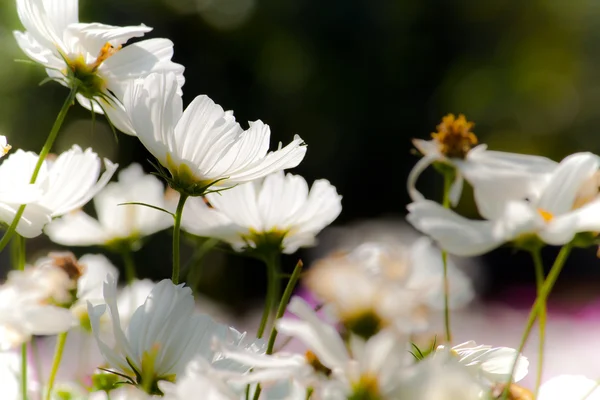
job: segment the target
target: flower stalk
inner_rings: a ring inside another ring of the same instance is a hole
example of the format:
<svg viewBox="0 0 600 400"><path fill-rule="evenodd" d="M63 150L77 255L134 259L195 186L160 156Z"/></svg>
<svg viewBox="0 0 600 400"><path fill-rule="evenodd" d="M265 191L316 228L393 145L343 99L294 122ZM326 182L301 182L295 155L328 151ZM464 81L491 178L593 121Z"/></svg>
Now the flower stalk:
<svg viewBox="0 0 600 400"><path fill-rule="evenodd" d="M67 337L68 331L58 334L57 341L52 366L48 381L48 386L46 395L45 400L50 400L52 396L52 391L55 379L59 369Z"/></svg>
<svg viewBox="0 0 600 400"><path fill-rule="evenodd" d="M540 307L539 318L539 335L538 362L534 393L534 398L537 398L539 389L541 385L544 358L545 336L545 332L547 313L547 305L545 299ZM537 293L539 297L544 283L544 275L543 262L541 256L541 252L540 247L531 251L535 269Z"/></svg>
<svg viewBox="0 0 600 400"><path fill-rule="evenodd" d="M450 322L449 297L448 263L448 254L446 250L442 250L443 276L444 304L444 316L445 338L447 343L450 344L452 340ZM444 178L443 201L443 207L449 209L451 208L450 193L453 181L453 174L448 171L443 172Z"/></svg>
<svg viewBox="0 0 600 400"><path fill-rule="evenodd" d="M174 218L173 237L173 252L172 281L175 285L179 283L180 273L180 250L181 222L183 211L184 206L187 199L188 195L181 193L177 206L176 211Z"/></svg>
<svg viewBox="0 0 600 400"><path fill-rule="evenodd" d="M280 292L280 266L279 253L272 252L264 257L263 260L267 268L267 293L263 312L257 334L257 338L262 338L264 334L269 318L273 308L277 301L277 298Z"/></svg>
<svg viewBox="0 0 600 400"><path fill-rule="evenodd" d="M41 168L45 159L49 153L57 137L61 127L68 112L75 99L77 92L77 87L71 89L69 94L62 106L40 153L31 178L30 183L35 183L39 174ZM0 241L0 252L4 249L14 234L18 224L25 210L26 205L21 205L18 210L12 222Z"/></svg>
<svg viewBox="0 0 600 400"><path fill-rule="evenodd" d="M136 269L132 251L130 247L124 247L121 253L124 264L125 270L126 283L129 285L135 280L136 276Z"/></svg>
<svg viewBox="0 0 600 400"><path fill-rule="evenodd" d="M542 308L545 305L547 298L551 292L573 247L572 243L568 243L562 247L552 266L550 271L541 288L532 307L527 321L525 330L522 336L518 349L518 354L522 353L528 338L531 332L536 319ZM508 400L511 383L518 363L518 356L513 363L507 384L506 384L501 400Z"/></svg>

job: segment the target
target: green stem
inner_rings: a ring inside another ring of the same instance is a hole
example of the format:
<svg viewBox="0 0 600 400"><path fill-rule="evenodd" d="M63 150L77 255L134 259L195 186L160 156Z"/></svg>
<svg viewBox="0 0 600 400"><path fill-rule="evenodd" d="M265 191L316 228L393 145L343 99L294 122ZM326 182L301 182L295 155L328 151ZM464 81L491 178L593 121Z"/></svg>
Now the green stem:
<svg viewBox="0 0 600 400"><path fill-rule="evenodd" d="M450 322L449 295L448 266L448 253L444 250L442 250L443 276L444 304L444 322L446 343L451 344L452 340ZM444 175L443 207L449 209L451 208L450 196L450 192L453 181L453 177L451 173L447 172Z"/></svg>
<svg viewBox="0 0 600 400"><path fill-rule="evenodd" d="M45 400L50 400L54 383L61 361L67 337L68 331L58 334L57 341L52 366L48 381L48 386L46 395Z"/></svg>
<svg viewBox="0 0 600 400"><path fill-rule="evenodd" d="M303 265L302 261L300 259L296 265L290 279L289 280L279 304L275 317L269 338L266 353L268 355L272 354L274 346L278 333L275 325L275 321L281 318L284 314L294 289L300 277ZM258 400L261 392L261 387L258 383L254 396L254 400Z"/></svg>
<svg viewBox="0 0 600 400"><path fill-rule="evenodd" d="M184 205L188 197L188 195L181 193L174 218L173 239L173 253L172 280L174 284L178 284L180 275L180 240L181 230L180 228Z"/></svg>
<svg viewBox="0 0 600 400"><path fill-rule="evenodd" d="M190 260L183 269L185 274L187 271L187 276L186 278L187 284L195 293L200 282L202 275L202 265L199 264L205 256L217 245L221 242L217 239L213 238L208 238L197 247L195 251Z"/></svg>
<svg viewBox="0 0 600 400"><path fill-rule="evenodd" d="M288 282L281 299L278 308L275 318L275 320L280 319L284 314L294 289L300 277L302 271L303 265L302 261L300 259L296 265L293 272L291 277ZM274 323L270 334L267 347L266 354L272 354L274 346L278 333Z"/></svg>
<svg viewBox="0 0 600 400"><path fill-rule="evenodd" d="M523 351L528 337L531 332L537 316L540 312L553 288L556 281L569 255L573 245L569 243L562 247L552 266L550 271L536 298L529 315L524 333L523 333L511 371L509 378L502 395L502 400L507 400L508 398L510 387L518 362L519 356Z"/></svg>
<svg viewBox="0 0 600 400"><path fill-rule="evenodd" d="M28 399L27 380L27 343L23 343L21 349L21 387L22 399Z"/></svg>
<svg viewBox="0 0 600 400"><path fill-rule="evenodd" d="M536 380L534 392L534 398L537 398L538 393L542 378L544 356L545 338L545 332L547 313L547 308L546 301L543 301L540 309L539 318L539 335L538 362ZM544 273L543 262L541 256L541 250L540 248L531 251L535 269L537 293L539 297L544 283Z"/></svg>
<svg viewBox="0 0 600 400"><path fill-rule="evenodd" d="M18 235L11 240L11 246L10 248L12 265L14 270L19 270L23 271L25 268L25 240L22 236ZM26 400L28 398L27 383L27 366L28 362L27 355L27 343L23 343L21 347L21 389L22 399Z"/></svg>
<svg viewBox="0 0 600 400"><path fill-rule="evenodd" d="M43 147L39 154L37 162L30 180L31 184L35 183L41 168L55 141L69 109L75 98L77 92L77 88L73 88L70 92L61 109L54 123ZM25 210L26 205L21 205L15 215L12 222L0 241L0 252L4 249L14 234L18 224Z"/></svg>
<svg viewBox="0 0 600 400"><path fill-rule="evenodd" d="M135 263L132 252L130 247L125 247L121 252L124 264L125 270L126 283L129 285L135 280L136 276L136 270Z"/></svg>
<svg viewBox="0 0 600 400"><path fill-rule="evenodd" d="M263 258L267 268L267 293L262 318L257 333L257 338L262 338L267 325L268 320L273 308L277 301L277 298L280 292L280 282L279 271L280 273L279 257L279 253L273 253Z"/></svg>

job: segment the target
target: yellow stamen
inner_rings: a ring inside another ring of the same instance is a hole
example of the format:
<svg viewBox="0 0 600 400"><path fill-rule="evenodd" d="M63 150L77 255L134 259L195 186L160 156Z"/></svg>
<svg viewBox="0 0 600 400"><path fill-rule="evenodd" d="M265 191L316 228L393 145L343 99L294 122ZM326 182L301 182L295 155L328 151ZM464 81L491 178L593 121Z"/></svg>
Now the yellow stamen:
<svg viewBox="0 0 600 400"><path fill-rule="evenodd" d="M537 212L541 215L545 222L549 222L554 218L553 214L547 211L542 209L538 209Z"/></svg>
<svg viewBox="0 0 600 400"><path fill-rule="evenodd" d="M112 46L111 44L107 42L101 49L96 59L90 66L93 72L94 71L100 66L100 64L120 50L122 46L120 45L116 47Z"/></svg>
<svg viewBox="0 0 600 400"><path fill-rule="evenodd" d="M463 114L459 114L458 119L452 114L448 114L443 118L441 123L437 127L437 132L432 133L431 136L438 145L441 153L448 157L455 158L465 158L466 154L479 142L476 136L471 130L475 124L467 120Z"/></svg>

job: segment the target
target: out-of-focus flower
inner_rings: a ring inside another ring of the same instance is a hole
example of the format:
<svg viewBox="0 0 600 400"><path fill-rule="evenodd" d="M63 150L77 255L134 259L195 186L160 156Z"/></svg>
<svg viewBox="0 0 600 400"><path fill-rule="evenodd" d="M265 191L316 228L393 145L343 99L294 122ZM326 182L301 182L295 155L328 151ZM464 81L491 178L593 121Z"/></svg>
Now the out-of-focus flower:
<svg viewBox="0 0 600 400"><path fill-rule="evenodd" d="M18 44L28 57L45 67L49 77L72 89L77 90L77 98L81 105L95 112L105 113L112 124L125 133L135 134L122 104L122 100L127 82L159 70L172 71L177 76L177 90L183 85L183 66L172 62L173 43L166 39L153 39L140 41L122 48L124 44L132 38L142 36L153 29L144 25L124 27L113 26L97 23L80 23L78 17L78 0L17 0L17 12L26 32L13 32Z"/></svg>
<svg viewBox="0 0 600 400"><path fill-rule="evenodd" d="M61 218L54 221L46 227L45 232L54 242L69 246L83 246L98 245L118 247L124 243L128 246L138 247L142 238L167 228L173 224L173 218L168 214L149 207L138 205L118 205L125 203L139 202L166 209L164 188L159 179L154 176L144 173L139 164L133 164L119 173L119 181L110 183L92 199L98 216L97 220L82 211L66 214Z"/></svg>
<svg viewBox="0 0 600 400"><path fill-rule="evenodd" d="M178 378L176 384L170 382L164 381L159 382L159 388L164 394L164 399L169 400L186 400L196 398L200 392L203 399L212 400L240 400L241 396L233 391L227 384L222 374L212 368L208 361L201 357L197 357L189 362L183 375Z"/></svg>
<svg viewBox="0 0 600 400"><path fill-rule="evenodd" d="M8 153L11 149L13 147L8 144L6 136L2 135L0 135L0 157L2 157Z"/></svg>
<svg viewBox="0 0 600 400"><path fill-rule="evenodd" d="M40 235L44 226L50 222L52 218L61 216L83 206L99 192L108 182L118 166L105 158L104 162L106 170L100 177L101 161L97 154L90 149L84 151L76 145L69 150L62 153L53 161L46 160L43 164L33 187L40 192L39 198L28 204L16 228L17 233L27 238L31 238ZM22 188L28 185L38 159L38 154L18 150L6 159L0 166L0 181L8 187ZM0 221L10 225L22 202L4 199L0 195Z"/></svg>
<svg viewBox="0 0 600 400"><path fill-rule="evenodd" d="M303 364L291 362L281 355L281 365L275 368L282 372L286 371L285 364L292 378L303 380L317 392L317 398L329 398L327 393L342 397L330 397L332 398L370 398L395 399L394 395L398 389L398 374L408 361L405 342L398 340L397 334L387 331L382 331L365 341L357 336L350 335L347 348L342 338L333 326L321 321L310 307L300 299L295 296L287 309L301 319L283 318L277 321L277 330L282 334L296 338L303 342L310 350ZM310 366L313 372L306 377L306 366ZM291 361L295 361L297 357L293 355ZM277 363L277 358L273 358L273 364Z"/></svg>
<svg viewBox="0 0 600 400"><path fill-rule="evenodd" d="M327 180L316 180L310 190L303 177L280 171L272 174L261 180L257 180L217 193L207 194L206 199L210 202L211 208L200 198L190 199L184 212L182 225L185 230L200 236L206 236L219 238L231 244L236 250L266 248L293 254L298 248L314 245L316 235L337 218L341 211L341 197Z"/></svg>
<svg viewBox="0 0 600 400"><path fill-rule="evenodd" d="M364 337L368 337L387 327L392 327L404 333L419 331L428 326L428 308L443 309L443 271L441 257L439 251L433 247L429 239L422 237L410 247L392 246L382 243L364 243L347 253L338 253L320 260L311 267L304 282L310 290L328 305L332 307L338 317L347 329ZM470 280L450 262L449 269L450 305L455 308L462 306L472 299L474 293Z"/></svg>
<svg viewBox="0 0 600 400"><path fill-rule="evenodd" d="M121 327L117 296L116 283L112 277L108 277L104 287L104 296L106 304L96 306L88 305L92 328L100 349L110 368L130 378L131 382L149 393L160 393L156 382L161 380L174 381L178 375L183 374L186 366L194 357L201 356L208 360L218 362L219 358L211 348L212 339L216 337L227 343L240 344L245 336L232 328L215 322L207 315L195 314L194 309L194 300L190 289L181 285L175 285L169 280L163 280L154 287L143 305L136 309L126 329ZM100 338L100 318L109 306L115 343L112 348Z"/></svg>
<svg viewBox="0 0 600 400"><path fill-rule="evenodd" d="M560 400L564 399L587 400L600 400L600 387L598 382L581 375L560 375L548 380L542 384L539 391L538 400Z"/></svg>
<svg viewBox="0 0 600 400"><path fill-rule="evenodd" d="M244 131L236 121L231 111L225 111L206 96L197 96L183 112L182 99L178 89L176 76L172 73L152 73L147 78L137 80L129 87L124 101L133 125L141 142L170 173L169 183L174 189L192 196L203 195L210 186L226 187L260 178L273 172L297 166L302 160L306 152L306 147L298 135L288 146L269 153L270 128L260 120L250 124L250 128Z"/></svg>
<svg viewBox="0 0 600 400"><path fill-rule="evenodd" d="M518 362L514 374L512 378L514 382L520 381L527 375L528 371L529 362L526 357L518 354L517 350L506 347L499 347L495 348L485 345L478 345L473 341L469 341L455 346L449 349L451 355L458 357L460 363L469 368L478 378L482 378L490 384L506 382L509 379L515 359L518 355ZM439 346L436 351L448 351L448 346Z"/></svg>
<svg viewBox="0 0 600 400"><path fill-rule="evenodd" d="M556 163L544 157L487 150L487 145L478 145L478 139L471 130L474 124L466 120L465 116L461 114L457 118L452 114L448 114L437 127L437 132L432 133L432 140L413 139L413 144L423 156L416 164L409 174L407 184L409 193L413 201L419 201L424 199L423 195L417 190L415 186L419 176L427 167L434 163L442 163L454 168L455 180L450 191L450 197L452 204L456 205L461 195L465 177L470 182L482 179L492 182L497 178L520 180L526 177L528 183L534 184L538 180L542 180L555 168Z"/></svg>
<svg viewBox="0 0 600 400"><path fill-rule="evenodd" d="M395 399L428 400L478 400L491 398L486 394L490 391L469 372L467 368L448 352L444 351L432 355L405 370L399 380Z"/></svg>
<svg viewBox="0 0 600 400"><path fill-rule="evenodd" d="M51 253L49 257L41 259L35 266L28 267L23 271L11 271L5 284L0 287L0 350L6 350L28 341L32 335L48 335L55 334L69 330L76 322L68 307L74 302L77 283L81 271L70 253L64 254Z"/></svg>
<svg viewBox="0 0 600 400"><path fill-rule="evenodd" d="M482 254L510 241L536 238L550 245L562 245L572 240L578 232L600 232L600 197L589 197L590 187L594 182L600 163L596 155L589 153L577 153L565 158L552 174L547 184L537 192L531 192L527 198L506 200L501 194L504 190L511 191L504 185L511 185L510 181L499 181L496 186L487 188L487 192L478 199L478 207L485 220L470 220L444 208L439 204L426 200L408 204L409 214L406 219L422 232L428 234L450 253L468 256ZM485 198L485 204L480 203Z"/></svg>

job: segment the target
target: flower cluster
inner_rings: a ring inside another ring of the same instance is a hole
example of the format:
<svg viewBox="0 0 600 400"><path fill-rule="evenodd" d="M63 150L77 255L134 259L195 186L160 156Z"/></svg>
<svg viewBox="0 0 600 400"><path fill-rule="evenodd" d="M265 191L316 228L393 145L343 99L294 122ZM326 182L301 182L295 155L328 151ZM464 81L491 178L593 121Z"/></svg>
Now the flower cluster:
<svg viewBox="0 0 600 400"><path fill-rule="evenodd" d="M39 154L17 149L0 164L0 221L7 228L0 241L0 252L11 242L12 269L0 286L0 385L3 399L190 399L383 400L454 400L533 399L534 393L516 384L528 374L529 362L518 349L452 342L450 311L467 306L476 294L468 277L447 255L476 256L508 242L532 253L537 268L543 244L565 245L547 279L539 273L538 297L532 309L528 331L539 315L542 334L545 317L545 302L571 247L594 245L600 228L599 157L589 153L573 154L559 163L540 157L491 151L479 143L466 116L446 115L430 140L413 141L423 156L408 177L408 189L413 200L406 220L426 235L412 244L365 241L350 249L339 249L314 262L305 274L300 260L282 289L282 256L317 244L317 235L336 220L342 210L342 197L327 179L318 179L310 186L302 176L283 171L299 166L308 148L298 134L285 146L270 150L270 127L259 119L242 128L231 112L201 94L183 109L184 67L173 62L173 42L159 37L125 44L152 31L145 25L122 27L78 21L78 0L16 0L18 15L25 30L13 33L25 55L44 67L49 77L71 91ZM202 240L203 251L217 245L264 261L268 282L264 310L255 335L242 332L202 311L190 283L181 283L181 230ZM57 156L49 154L67 112L75 101L93 112L104 114L115 129L136 137L155 159L153 175L135 163L118 171L118 181L109 182L120 166L76 145ZM139 279L133 256L152 234L171 228L173 240L171 278L155 282ZM62 246L96 246L122 256L126 274L125 285L119 286L119 271L103 254L88 254L77 259L71 252L52 252L29 265L26 258L25 241L43 234ZM571 398L573 393L597 397L596 386L584 377L562 376L534 389L538 399ZM415 187L420 173L432 163L446 177L443 203L427 200ZM465 179L471 185L482 220L470 220L451 210L460 200ZM444 337L435 329L433 319L445 320ZM0 158L12 148L0 137ZM292 293L300 280L305 290L305 298ZM95 216L81 209L93 200Z"/></svg>

